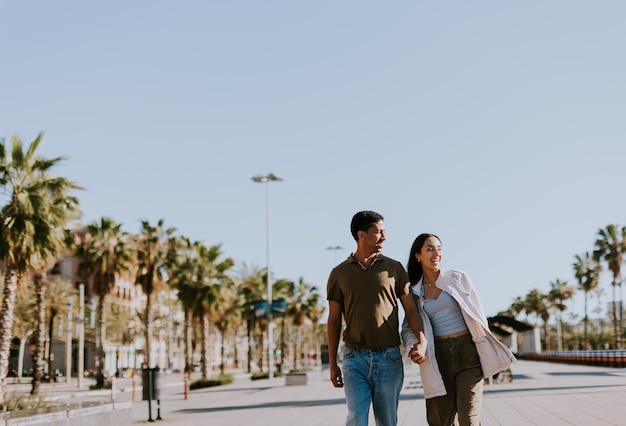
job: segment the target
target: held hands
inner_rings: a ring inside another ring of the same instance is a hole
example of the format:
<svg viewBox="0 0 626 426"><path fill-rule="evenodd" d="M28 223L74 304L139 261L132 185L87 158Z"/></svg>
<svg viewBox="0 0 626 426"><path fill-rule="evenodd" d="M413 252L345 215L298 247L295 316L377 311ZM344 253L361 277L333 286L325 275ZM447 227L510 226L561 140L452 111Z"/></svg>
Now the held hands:
<svg viewBox="0 0 626 426"><path fill-rule="evenodd" d="M409 350L408 357L415 363L419 364L423 363L426 359L426 349L427 345L425 340L422 340L420 343L412 345Z"/></svg>
<svg viewBox="0 0 626 426"><path fill-rule="evenodd" d="M340 368L335 364L336 365L331 365L330 370L330 378L332 383L334 387L339 388L343 387L342 373Z"/></svg>

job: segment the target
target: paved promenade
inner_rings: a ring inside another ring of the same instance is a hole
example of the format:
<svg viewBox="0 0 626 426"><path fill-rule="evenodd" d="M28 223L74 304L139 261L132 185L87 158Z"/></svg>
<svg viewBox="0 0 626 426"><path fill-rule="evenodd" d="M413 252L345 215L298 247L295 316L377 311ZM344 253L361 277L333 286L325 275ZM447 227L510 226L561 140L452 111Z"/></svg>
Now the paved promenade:
<svg viewBox="0 0 626 426"><path fill-rule="evenodd" d="M167 375L165 395L158 408L156 401L152 401L151 414L148 409L148 401L141 401L141 383L135 384L136 398L132 411L133 425L152 424L151 419L158 425L217 426L262 425L321 425L328 426L344 424L346 412L343 389L334 389L328 379L328 372L318 369L308 374L308 384L299 386L285 386L285 378L251 381L246 374L237 374L234 384L191 391L186 400L181 375ZM482 422L484 426L500 425L511 426L542 425L550 426L571 425L626 425L626 370L526 361L518 361L512 368L514 380L510 383L485 384ZM425 425L425 408L418 366L407 364L399 409L399 425ZM111 400L111 391L78 391L75 385L56 384L43 386L43 391L52 398L62 401ZM117 383L118 391L113 395L116 401L132 401L132 383L130 379L120 379ZM375 424L370 414L370 426Z"/></svg>

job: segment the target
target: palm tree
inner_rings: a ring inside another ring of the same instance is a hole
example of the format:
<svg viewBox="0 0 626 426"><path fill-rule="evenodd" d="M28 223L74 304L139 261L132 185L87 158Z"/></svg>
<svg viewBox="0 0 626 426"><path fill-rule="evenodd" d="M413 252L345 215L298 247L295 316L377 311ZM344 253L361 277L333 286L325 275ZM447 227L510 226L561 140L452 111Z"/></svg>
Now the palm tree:
<svg viewBox="0 0 626 426"><path fill-rule="evenodd" d="M595 296L597 303L596 307L592 310L596 315L600 316L598 321L599 329L599 337L598 344L604 340L604 335L606 322L602 316L599 315L604 311L603 307L606 305L603 302L603 298L606 294L605 289L599 286L593 290L593 296ZM595 350L597 348L596 345L593 345Z"/></svg>
<svg viewBox="0 0 626 426"><path fill-rule="evenodd" d="M57 316L62 315L66 315L68 311L68 301L76 292L72 287L71 282L68 281L61 278L55 278L49 282L46 291L46 300L48 315L48 340L52 345L54 328L54 321ZM48 356L48 371L50 383L54 380L52 365L52 357ZM70 372L66 372L67 377L69 377Z"/></svg>
<svg viewBox="0 0 626 426"><path fill-rule="evenodd" d="M201 242L197 241L192 243L188 238L179 238L177 254L170 257L171 270L172 274L171 283L176 289L185 313L185 343L186 363L185 370L189 374L193 361L191 335L193 320L197 319L200 324L201 372L203 379L208 377L208 363L210 320L215 321L217 327L222 333L222 339L226 332L235 324L230 316L237 314L240 305L238 301L239 294L234 284L227 273L235 262L230 258L222 259L221 245L216 245L208 248Z"/></svg>
<svg viewBox="0 0 626 426"><path fill-rule="evenodd" d="M293 365L296 369L298 365L298 361L301 357L302 351L301 342L302 338L301 333L301 328L305 325L307 320L310 320L312 314L319 302L319 295L315 287L308 285L301 276L298 282L298 284L294 286L293 297L287 304L287 315L291 318L296 330L296 335Z"/></svg>
<svg viewBox="0 0 626 426"><path fill-rule="evenodd" d="M271 305L272 319L281 318L280 347L280 361L277 366L277 371L282 373L284 360L287 355L286 350L286 342L287 300L291 300L293 298L295 290L295 285L293 281L285 279L277 279L272 286L272 291L273 299ZM267 316L265 316L262 324L264 330L267 330Z"/></svg>
<svg viewBox="0 0 626 426"><path fill-rule="evenodd" d="M34 344L34 352L33 356L34 364L34 371L32 377L31 394L35 395L39 393L39 389L43 376L45 359L45 340L46 332L45 328L46 300L45 296L47 285L47 275L46 271L50 270L54 265L56 259L49 257L46 262L41 262L41 265L34 272L34 293L36 301L35 308L35 330L33 338Z"/></svg>
<svg viewBox="0 0 626 426"><path fill-rule="evenodd" d="M590 349L588 331L589 320L588 313L588 304L589 292L593 290L598 286L599 280L600 266L596 260L589 252L586 252L582 255L575 255L576 260L573 266L579 289L583 290L584 294L584 342L583 344L585 349Z"/></svg>
<svg viewBox="0 0 626 426"><path fill-rule="evenodd" d="M572 298L574 291L572 287L568 285L567 281L562 281L557 279L549 284L551 289L547 297L547 299L556 310L557 314L556 322L557 328L557 351L563 351L562 338L562 314L567 308L564 302Z"/></svg>
<svg viewBox="0 0 626 426"><path fill-rule="evenodd" d="M251 364L253 357L253 346L260 348L260 359L263 355L263 335L261 332L261 339L259 345L253 345L254 340L254 333L257 323L266 323L266 314L261 317L257 318L254 311L254 302L260 301L265 298L266 292L265 270L255 266L249 266L243 263L239 272L239 277L241 281L241 289L243 296L245 305L245 317L247 325L248 335L248 360L247 371L251 372ZM262 372L263 366L261 359L259 365Z"/></svg>
<svg viewBox="0 0 626 426"><path fill-rule="evenodd" d="M309 318L312 323L312 340L316 353L316 359L319 360L321 359L321 343L326 335L326 327L324 323L323 327L319 322L324 316L325 311L325 307L319 302L321 295L316 291L317 300L314 305L311 309L309 313Z"/></svg>
<svg viewBox="0 0 626 426"><path fill-rule="evenodd" d="M201 348L202 377L206 379L207 375L209 332L210 318L215 317L214 311L217 307L217 302L221 284L227 281L227 271L234 265L234 261L230 258L226 258L222 260L223 254L221 250L221 245L215 245L207 248L202 244L198 244L198 267L196 277L200 286L198 303L196 307L196 311L201 323L201 339L202 343Z"/></svg>
<svg viewBox="0 0 626 426"><path fill-rule="evenodd" d="M616 289L619 285L621 294L621 267L623 263L626 252L626 226L620 229L618 225L610 224L605 228L598 231L599 236L595 243L596 249L593 255L598 262L602 261L606 261L613 276L612 282L613 296L613 314L615 338L615 347L621 350L622 320L622 304L621 299L618 304L616 297Z"/></svg>
<svg viewBox="0 0 626 426"><path fill-rule="evenodd" d="M227 333L231 332L237 329L241 322L241 313L243 306L243 299L236 283L230 276L224 276L214 285L215 291L215 302L210 313L210 318L220 333L221 338L220 369L221 374L225 374L225 366L224 361L225 357L226 337Z"/></svg>
<svg viewBox="0 0 626 426"><path fill-rule="evenodd" d="M17 375L18 383L20 383L24 369L24 359L26 344L31 335L35 332L36 325L33 321L32 313L36 310L36 305L32 287L25 287L19 290L24 294L18 293L15 304L13 328L13 333L19 340L18 362Z"/></svg>
<svg viewBox="0 0 626 426"><path fill-rule="evenodd" d="M48 159L37 155L36 151L44 135L40 133L24 152L21 140L15 134L11 139L11 152L8 154L4 141L0 145L0 186L8 198L0 211L0 259L4 266L4 284L2 303L0 310L0 392L3 402L6 397L6 381L12 333L13 317L17 289L30 271L41 272L48 259L56 256L64 245L66 236L65 229L69 222L80 215L78 200L68 194L73 190L82 188L65 178L51 175L51 169L65 158L59 157ZM41 377L40 369L34 378L33 392L38 392L37 383ZM45 287L45 276L40 282L41 287ZM39 306L39 312L45 307Z"/></svg>
<svg viewBox="0 0 626 426"><path fill-rule="evenodd" d="M507 311L502 314L504 314L513 317L511 318L516 318L520 313L524 311L524 300L519 296L517 296L512 303Z"/></svg>
<svg viewBox="0 0 626 426"><path fill-rule="evenodd" d="M34 372L32 380L31 394L35 395L39 393L40 384L43 377L44 366L45 338L46 333L45 326L46 307L47 301L46 297L48 282L47 274L52 268L56 262L56 258L63 248L68 247L72 244L74 233L64 228L68 221L79 216L78 203L74 197L65 197L63 192L57 194L50 192L49 197L51 210L46 217L44 208L39 211L42 223L47 223L52 227L57 224L56 229L52 229L45 254L34 254L31 260L31 270L33 274L36 302L35 310L36 326L33 339L35 351L33 356L34 362ZM63 218L57 219L57 213L52 211L58 208L68 211Z"/></svg>
<svg viewBox="0 0 626 426"><path fill-rule="evenodd" d="M178 246L177 255L172 259L172 273L170 283L177 291L177 295L181 303L184 313L184 337L185 359L185 374L190 374L192 370L193 362L192 327L193 329L193 311L198 295L196 290L194 268L196 256L195 249L195 244L185 237L179 237L176 244Z"/></svg>
<svg viewBox="0 0 626 426"><path fill-rule="evenodd" d="M199 326L196 335L199 334L200 346L200 368L202 378L208 378L208 356L209 328L208 307L214 300L214 296L213 289L207 279L206 271L209 267L206 263L206 253L208 249L202 242L196 241L193 245L194 254L189 265L191 280L186 287L182 288L184 298L189 301L190 310L189 325L190 333L196 321Z"/></svg>
<svg viewBox="0 0 626 426"><path fill-rule="evenodd" d="M100 388L104 387L104 343L106 336L106 310L104 309L107 296L114 290L117 280L129 274L133 263L133 248L128 234L121 229L122 225L107 217L102 217L99 223L95 221L89 225L83 241L79 243L76 253L80 260L78 271L78 277L84 281L90 281L92 285L92 290L98 299L96 315L97 322L96 335L96 386Z"/></svg>
<svg viewBox="0 0 626 426"><path fill-rule="evenodd" d="M550 348L549 329L548 324L550 316L549 310L546 301L547 296L536 289L532 289L527 295L525 299L524 309L527 316L530 314L534 314L537 320L540 319L543 321L544 335L544 344L545 350L549 350Z"/></svg>
<svg viewBox="0 0 626 426"><path fill-rule="evenodd" d="M172 239L175 228L164 229L164 220L160 219L154 227L147 220L142 221L142 233L137 236L136 246L137 250L137 269L135 283L141 287L146 297L145 314L145 357L144 362L147 368L151 368L151 347L153 328L153 318L152 307L153 295L162 289L166 284L168 276L166 270L169 258L171 254L169 245L173 244Z"/></svg>

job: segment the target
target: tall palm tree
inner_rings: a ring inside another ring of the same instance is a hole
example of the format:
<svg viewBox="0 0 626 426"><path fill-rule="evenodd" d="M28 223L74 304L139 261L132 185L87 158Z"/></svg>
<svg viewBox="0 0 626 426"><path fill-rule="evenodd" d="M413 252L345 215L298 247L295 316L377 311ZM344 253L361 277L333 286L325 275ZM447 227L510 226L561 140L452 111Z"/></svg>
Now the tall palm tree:
<svg viewBox="0 0 626 426"><path fill-rule="evenodd" d="M227 272L234 265L234 261L230 258L223 259L223 253L221 250L221 245L215 245L208 248L202 244L198 244L198 267L196 277L200 287L198 303L196 307L196 311L201 325L201 339L202 343L201 348L202 378L207 377L208 351L210 318L215 317L214 311L217 307L217 302L221 284L228 281Z"/></svg>
<svg viewBox="0 0 626 426"><path fill-rule="evenodd" d="M527 295L524 301L524 309L527 316L530 314L534 314L537 322L540 318L543 322L544 334L544 346L545 350L550 350L549 328L548 324L550 316L547 301L547 296L536 289L532 289Z"/></svg>
<svg viewBox="0 0 626 426"><path fill-rule="evenodd" d="M573 265L575 276L578 282L578 288L584 291L584 341L583 345L585 349L590 349L588 331L589 320L588 313L588 304L589 292L594 290L598 285L599 281L600 265L589 252L586 252L582 255L575 255L576 262Z"/></svg>
<svg viewBox="0 0 626 426"><path fill-rule="evenodd" d="M563 351L562 332L562 314L567 308L564 302L572 298L574 293L573 287L569 286L567 281L562 281L558 279L550 283L550 291L546 298L550 302L551 306L555 308L557 313L556 323L557 327L557 351Z"/></svg>
<svg viewBox="0 0 626 426"><path fill-rule="evenodd" d="M192 340L193 318L193 311L198 295L196 290L195 269L195 259L197 258L195 250L195 244L185 237L179 237L176 244L178 248L176 251L176 255L171 261L171 266L172 272L170 280L170 284L177 290L177 296L181 303L184 313L184 326L185 374L190 374L193 366L193 347Z"/></svg>
<svg viewBox="0 0 626 426"><path fill-rule="evenodd" d="M226 338L227 334L237 329L241 322L241 312L244 304L243 299L236 282L232 277L226 275L217 282L214 286L215 290L215 302L210 312L210 319L218 330L221 336L220 369L221 374L225 374L225 356Z"/></svg>
<svg viewBox="0 0 626 426"><path fill-rule="evenodd" d="M20 383L24 369L24 360L26 345L29 338L35 331L36 324L33 321L33 312L36 308L36 304L34 294L34 290L32 286L28 287L20 289L23 293L18 293L15 304L13 328L13 335L19 339L18 362L17 375L18 383Z"/></svg>
<svg viewBox="0 0 626 426"><path fill-rule="evenodd" d="M321 296L316 290L315 294L317 299L309 312L309 318L312 323L312 329L311 340L313 343L316 354L316 358L318 361L321 360L321 343L323 342L326 335L326 328L324 323L323 327L319 322L324 316L325 310L324 304L320 303Z"/></svg>
<svg viewBox="0 0 626 426"><path fill-rule="evenodd" d="M606 228L598 230L598 238L595 243L596 249L593 255L598 262L602 261L606 261L613 277L611 285L613 290L613 313L615 340L615 347L621 350L622 332L622 312L623 310L621 298L621 269L626 253L626 227L619 227L618 225L610 224ZM616 296L616 288L620 286L620 300L618 304Z"/></svg>
<svg viewBox="0 0 626 426"><path fill-rule="evenodd" d="M63 204L62 209L67 209L69 215L59 222L55 219L56 213L48 213L49 218L44 218L44 208L40 212L41 220L53 226L56 221L57 227L52 232L45 254L34 254L31 260L31 269L33 278L36 301L35 311L36 325L33 339L35 348L33 357L34 363L34 373L32 379L31 394L35 395L39 393L40 384L43 378L45 345L45 320L47 308L47 302L46 295L48 283L47 272L52 269L61 250L70 245L73 238L73 232L63 228L70 218L75 218L79 217L78 203L74 197L64 198L63 194L49 194L52 206L57 203Z"/></svg>
<svg viewBox="0 0 626 426"><path fill-rule="evenodd" d="M132 243L128 234L121 229L122 225L107 217L102 217L99 223L95 221L87 227L84 239L78 245L76 253L80 261L78 269L78 275L81 280L91 282L92 290L98 299L96 315L97 324L96 333L96 386L100 388L104 387L104 343L106 336L106 314L105 305L107 297L115 288L116 283L119 278L129 275L133 264L134 254Z"/></svg>
<svg viewBox="0 0 626 426"><path fill-rule="evenodd" d="M4 402L6 395L6 385L16 293L18 286L23 283L28 273L40 271L50 257L55 257L63 247L67 236L65 230L69 222L80 215L78 199L70 195L71 191L81 189L78 185L63 177L54 176L50 170L65 158L59 157L49 159L37 155L36 151L44 135L40 133L24 152L22 140L15 135L11 137L11 149L9 153L3 139L0 145L0 187L7 198L0 211L0 260L4 266L4 284L2 303L0 310L0 395ZM34 383L42 378L39 370L33 379ZM45 288L45 278L40 285ZM33 390L36 394L37 389L35 384ZM45 307L39 306L39 312Z"/></svg>
<svg viewBox="0 0 626 426"><path fill-rule="evenodd" d="M280 318L281 320L280 345L280 361L277 366L277 371L282 373L283 364L284 360L287 355L286 350L287 300L291 300L293 298L295 290L295 285L293 281L285 279L276 279L272 285L272 295L273 299L271 305L271 312L273 320ZM261 323L263 330L267 331L267 316L264 317Z"/></svg>
<svg viewBox="0 0 626 426"><path fill-rule="evenodd" d="M68 300L77 293L76 292L69 281L61 278L55 278L49 282L49 284L46 289L46 295L45 295L47 307L48 332L48 342L52 345L54 330L54 322L57 317L61 315L67 315L68 309ZM54 379L52 365L52 357L48 355L48 368L49 380L51 383ZM70 372L66 372L67 377L69 377Z"/></svg>
<svg viewBox="0 0 626 426"><path fill-rule="evenodd" d="M164 220L160 219L154 227L146 220L142 221L142 231L137 237L136 243L137 253L137 269L135 283L141 287L146 297L145 314L145 356L144 363L148 368L154 365L151 359L151 346L153 331L153 314L152 309L153 295L165 287L168 277L167 268L170 254L170 244L173 244L173 238L174 228L164 228Z"/></svg>
<svg viewBox="0 0 626 426"><path fill-rule="evenodd" d="M34 368L31 385L31 394L35 395L39 393L40 384L43 378L45 359L45 342L46 338L45 321L45 316L47 308L46 299L45 295L47 286L47 271L51 269L54 265L55 261L54 257L48 257L46 261L38 262L39 266L33 271L34 293L36 302L35 307L35 330L33 338L34 344L33 362Z"/></svg>
<svg viewBox="0 0 626 426"><path fill-rule="evenodd" d="M311 317L312 312L315 310L319 302L319 295L316 288L305 282L302 276L294 287L293 298L287 302L287 315L291 318L296 330L295 349L293 355L294 356L293 363L294 368L298 368L298 359L300 359L302 354L302 348L301 344L302 338L302 328Z"/></svg>
<svg viewBox="0 0 626 426"><path fill-rule="evenodd" d="M245 307L245 317L247 325L248 335L248 359L247 372L251 371L251 365L253 358L253 347L259 348L258 354L260 358L258 364L262 372L263 370L263 364L262 359L264 351L262 350L264 345L263 334L263 328L261 325L260 341L258 345L254 344L255 340L254 336L257 325L267 323L265 314L261 317L256 316L254 310L254 302L261 301L266 297L266 274L266 270L253 265L250 266L244 263L240 267L239 276L241 283L241 288L244 299Z"/></svg>
<svg viewBox="0 0 626 426"><path fill-rule="evenodd" d="M517 296L514 300L509 308L505 313L506 314L510 314L511 317L515 318L521 313L524 311L524 300L519 296Z"/></svg>

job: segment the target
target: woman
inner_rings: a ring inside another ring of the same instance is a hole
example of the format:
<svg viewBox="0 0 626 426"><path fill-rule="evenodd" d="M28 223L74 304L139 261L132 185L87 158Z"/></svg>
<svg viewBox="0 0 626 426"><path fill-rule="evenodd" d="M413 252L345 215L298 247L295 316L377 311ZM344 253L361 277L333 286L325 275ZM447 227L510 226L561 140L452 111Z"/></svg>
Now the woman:
<svg viewBox="0 0 626 426"><path fill-rule="evenodd" d="M480 425L480 416L483 388L483 380L509 367L516 360L511 351L491 333L478 296L468 274L454 270L441 271L442 247L439 237L432 234L421 234L415 240L411 248L407 269L414 298L418 306L427 343L426 360L419 365L426 403L428 425L452 426L457 415L459 425ZM405 345L410 348L409 357L415 362L418 354L414 347L417 341L408 324L403 324L402 335Z"/></svg>

